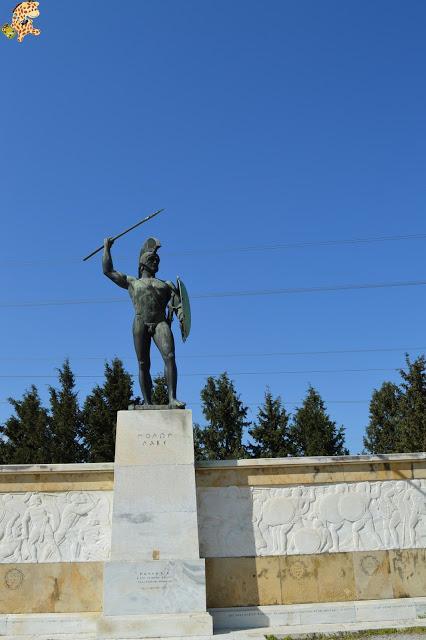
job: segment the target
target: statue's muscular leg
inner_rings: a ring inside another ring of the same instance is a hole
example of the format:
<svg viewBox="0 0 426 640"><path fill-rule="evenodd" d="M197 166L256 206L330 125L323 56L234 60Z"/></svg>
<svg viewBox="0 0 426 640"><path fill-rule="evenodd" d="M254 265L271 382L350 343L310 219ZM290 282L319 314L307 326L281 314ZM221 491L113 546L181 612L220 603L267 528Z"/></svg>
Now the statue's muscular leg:
<svg viewBox="0 0 426 640"><path fill-rule="evenodd" d="M173 335L168 323L164 321L159 323L156 328L153 338L155 343L163 357L165 369L165 375L167 382L169 401L169 406L176 408L184 408L185 404L176 399L177 379L177 371L175 359L175 348Z"/></svg>
<svg viewBox="0 0 426 640"><path fill-rule="evenodd" d="M152 404L152 381L150 373L150 353L151 337L145 324L140 317L136 316L133 325L133 336L135 349L138 360L139 370L139 382L145 404L150 405Z"/></svg>

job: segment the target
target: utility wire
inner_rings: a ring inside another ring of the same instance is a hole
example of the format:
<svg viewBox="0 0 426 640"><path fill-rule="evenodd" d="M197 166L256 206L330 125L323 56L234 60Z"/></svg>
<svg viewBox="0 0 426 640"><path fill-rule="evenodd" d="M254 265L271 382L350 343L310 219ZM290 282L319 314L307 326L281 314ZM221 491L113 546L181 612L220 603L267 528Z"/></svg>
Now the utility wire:
<svg viewBox="0 0 426 640"><path fill-rule="evenodd" d="M250 290L204 293L195 294L191 296L192 300L198 299L259 296L290 294L330 292L368 289L391 288L422 286L426 285L426 280L410 280L406 281L371 283L350 284L310 287L271 289ZM26 302L4 302L0 303L0 308L18 308L39 307L76 305L105 304L124 302L126 298L121 298L90 299L76 300L64 300L48 301Z"/></svg>
<svg viewBox="0 0 426 640"><path fill-rule="evenodd" d="M306 370L293 370L271 371L245 371L229 372L228 376L253 375L277 375L310 374L349 373L380 372L396 372L400 370L396 368L347 368L343 369L328 369ZM39 378L52 378L57 379L57 375L49 374L0 374L0 379L16 379ZM181 373L179 377L212 376L220 376L222 372L211 373L201 372L193 372L189 373ZM78 379L87 378L91 379L96 378L103 378L103 375L95 374L87 374L77 375L73 376ZM129 374L134 378L134 374Z"/></svg>
<svg viewBox="0 0 426 640"><path fill-rule="evenodd" d="M179 354L179 360L184 359L204 359L211 358L248 357L252 358L259 357L292 356L329 355L361 353L400 352L404 353L412 351L421 351L426 350L426 346L415 347L369 348L347 349L324 350L314 351L283 351L256 353L238 353L190 354ZM64 356L0 356L0 361L58 361L64 359ZM67 356L72 361L107 361L109 358L102 356ZM135 355L127 355L120 359L125 360L134 359Z"/></svg>
<svg viewBox="0 0 426 640"><path fill-rule="evenodd" d="M426 238L426 234L407 234L403 235L377 236L360 237L347 239L309 241L303 241L288 243L279 243L259 245L251 245L239 247L229 247L210 249L183 250L181 251L168 253L168 255L194 255L210 253L214 254L221 253L246 252L255 251L284 250L304 248L358 244L393 241L424 239Z"/></svg>
<svg viewBox="0 0 426 640"><path fill-rule="evenodd" d="M324 400L324 403L329 404L362 404L369 403L371 400ZM302 398L301 400L292 402L288 401L282 402L283 405L296 406L304 402ZM263 405L264 401L260 401L256 403L242 403L246 406L251 407L257 407ZM186 405L189 406L202 406L202 402L187 402ZM0 404L9 404L8 400L1 400Z"/></svg>
<svg viewBox="0 0 426 640"><path fill-rule="evenodd" d="M410 234L379 236L358 237L346 239L337 239L313 241L299 241L288 243L281 243L254 245L225 247L221 248L201 248L194 250L185 249L178 251L169 252L163 249L167 255L173 256L180 255L198 255L241 252L259 251L282 250L300 249L331 246L364 244L380 242L410 241L413 240L426 239L426 233L420 233L416 234ZM70 264L81 264L81 258L68 258L64 259L58 258L57 260L53 259L26 260L6 259L0 260L0 265L27 266L35 265Z"/></svg>

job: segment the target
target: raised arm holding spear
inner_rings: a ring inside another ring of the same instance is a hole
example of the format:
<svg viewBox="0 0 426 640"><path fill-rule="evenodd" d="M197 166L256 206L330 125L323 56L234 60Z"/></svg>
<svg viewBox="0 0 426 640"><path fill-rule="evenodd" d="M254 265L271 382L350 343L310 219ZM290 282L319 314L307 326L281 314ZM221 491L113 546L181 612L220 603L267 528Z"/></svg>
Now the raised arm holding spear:
<svg viewBox="0 0 426 640"><path fill-rule="evenodd" d="M152 339L163 357L169 397L169 408L177 409L184 408L185 404L176 398L177 378L177 371L175 359L175 346L171 326L173 312L177 315L180 322L182 337L184 342L189 335L191 318L188 295L185 287L178 277L177 287L170 281L163 281L155 277L161 260L157 252L161 245L158 239L151 237L144 244L140 252L137 278L122 273L114 269L111 253L111 248L115 240L157 215L163 210L159 210L115 237L104 239L103 273L117 285L128 290L133 303L135 314L133 325L133 339L139 367L139 381L145 405L152 406L152 381L150 373L150 353ZM83 260L87 260L102 249L98 248Z"/></svg>

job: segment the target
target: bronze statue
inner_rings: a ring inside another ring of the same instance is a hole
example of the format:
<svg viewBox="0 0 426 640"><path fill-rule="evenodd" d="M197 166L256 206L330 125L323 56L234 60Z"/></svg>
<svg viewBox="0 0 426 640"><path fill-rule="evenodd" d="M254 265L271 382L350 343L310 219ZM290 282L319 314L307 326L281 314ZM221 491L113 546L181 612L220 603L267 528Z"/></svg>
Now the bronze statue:
<svg viewBox="0 0 426 640"><path fill-rule="evenodd" d="M183 341L188 337L190 328L190 309L186 289L179 279L177 286L170 282L156 278L160 260L158 253L160 242L155 238L150 238L144 243L139 256L138 278L124 274L114 270L111 254L111 248L115 238L106 238L104 242L103 265L103 273L117 285L128 290L134 306L135 314L133 325L133 338L139 366L139 381L145 405L152 405L152 381L150 373L150 352L152 339L163 357L169 397L169 408L184 408L186 404L176 399L177 377L177 369L175 359L175 347L171 324L175 313L180 323Z"/></svg>

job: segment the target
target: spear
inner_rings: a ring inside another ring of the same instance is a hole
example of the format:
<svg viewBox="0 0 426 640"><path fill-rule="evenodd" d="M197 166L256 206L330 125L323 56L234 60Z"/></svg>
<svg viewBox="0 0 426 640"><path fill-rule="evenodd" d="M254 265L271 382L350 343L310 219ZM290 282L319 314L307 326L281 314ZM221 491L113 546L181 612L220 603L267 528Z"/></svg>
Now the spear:
<svg viewBox="0 0 426 640"><path fill-rule="evenodd" d="M131 231L149 220L161 213L165 209L161 209L149 215L134 225L128 228L124 231L112 238L113 242ZM103 244L95 250L84 258L83 257L83 261L86 261L92 257L103 249Z"/></svg>

